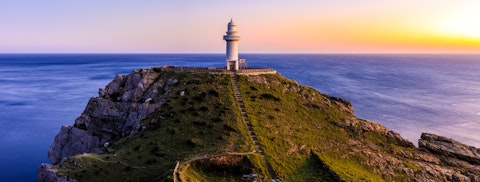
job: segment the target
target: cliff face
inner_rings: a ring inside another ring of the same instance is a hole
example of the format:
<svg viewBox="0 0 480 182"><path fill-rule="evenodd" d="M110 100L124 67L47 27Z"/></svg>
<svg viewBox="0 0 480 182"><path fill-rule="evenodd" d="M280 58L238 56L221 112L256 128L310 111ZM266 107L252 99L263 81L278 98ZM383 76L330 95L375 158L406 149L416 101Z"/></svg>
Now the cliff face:
<svg viewBox="0 0 480 182"><path fill-rule="evenodd" d="M319 93L313 89L296 83L279 75L237 76L237 81L245 103L243 107L251 123L247 126L242 119L242 112L235 100L230 76L204 73L184 73L146 69L135 71L127 76L118 75L105 88L99 90L99 96L91 99L82 114L75 121L74 126L63 126L47 153L53 165L44 164L39 168L38 181L79 181L104 180L145 180L149 181L194 180L212 181L225 180L238 181L242 175L237 172L258 174L266 178L267 167L262 164L262 160L249 138L247 128L251 128L271 164L269 168L285 181L337 180L354 181L362 180L373 181L480 181L480 150L447 138L430 134L422 134L418 148L398 134L376 123L357 118L353 114L353 107L348 101Z"/></svg>
<svg viewBox="0 0 480 182"><path fill-rule="evenodd" d="M75 121L74 126L63 126L55 139L48 152L49 158L53 164L59 163L63 158L83 153L92 153L103 154L102 148L108 141L133 134L139 131L140 127L139 121L161 106L165 102L159 92L168 91L168 84L174 84L175 80L162 79L158 79L159 74L151 70L138 70L127 76L116 75L113 81L104 89L99 89L99 97L91 98L82 114Z"/></svg>

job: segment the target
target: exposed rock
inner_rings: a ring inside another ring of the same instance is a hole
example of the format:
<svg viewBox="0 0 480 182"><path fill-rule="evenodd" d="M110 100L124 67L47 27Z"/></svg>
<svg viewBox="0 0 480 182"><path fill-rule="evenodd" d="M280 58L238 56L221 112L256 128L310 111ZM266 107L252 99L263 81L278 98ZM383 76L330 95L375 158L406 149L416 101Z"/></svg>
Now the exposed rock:
<svg viewBox="0 0 480 182"><path fill-rule="evenodd" d="M76 182L76 180L74 179L72 179L66 176L57 176L56 172L57 171L53 169L51 164L42 164L39 168L38 172L37 173L37 181L40 182Z"/></svg>
<svg viewBox="0 0 480 182"><path fill-rule="evenodd" d="M114 78L114 80L108 84L105 90L106 90L106 94L111 95L112 95L120 90L121 85L125 82L125 78L126 76L121 75L117 74Z"/></svg>
<svg viewBox="0 0 480 182"><path fill-rule="evenodd" d="M476 164L476 165L480 164L480 155L477 148L460 143L452 139L432 134L426 133L422 133L421 138L419 141L419 148L425 149L435 154L454 158L466 161L472 164Z"/></svg>
<svg viewBox="0 0 480 182"><path fill-rule="evenodd" d="M174 85L178 83L178 80L176 79L172 79L168 80L167 84L170 85Z"/></svg>
<svg viewBox="0 0 480 182"><path fill-rule="evenodd" d="M352 104L347 100L342 98L336 97L334 97L328 96L328 99L333 101L336 105L340 106L340 109L343 111L347 112L351 114L354 114L354 112Z"/></svg>
<svg viewBox="0 0 480 182"><path fill-rule="evenodd" d="M369 132L378 133L387 136L390 140L391 143L395 143L401 146L408 147L414 147L414 145L409 141L403 138L397 133L393 131L389 130L385 127L384 126L377 123L357 118L351 118L346 120L345 121L344 127L346 127L352 129L357 128L357 127L361 129L361 132ZM343 124L337 123L341 126Z"/></svg>
<svg viewBox="0 0 480 182"><path fill-rule="evenodd" d="M79 129L75 127L69 126L62 126L60 131L55 138L54 143L50 148L48 152L48 156L52 163L55 164L61 161L63 158L78 154L79 151L86 152L94 152L92 146L99 146L99 138L91 135L91 134L84 130Z"/></svg>
<svg viewBox="0 0 480 182"><path fill-rule="evenodd" d="M113 81L107 85L105 89L99 89L99 97L91 98L82 114L75 121L74 126L62 127L50 148L48 154L49 158L53 164L60 162L63 158L87 152L100 153L104 143L111 140L133 134L139 131L141 128L139 121L163 105L165 101L159 91L165 90L166 83L175 84L179 81L175 79L159 79L159 74L152 70L137 70L128 76L116 75Z"/></svg>
<svg viewBox="0 0 480 182"><path fill-rule="evenodd" d="M456 173L452 175L452 181L455 182L470 182L471 180L470 178L464 175L459 173Z"/></svg>

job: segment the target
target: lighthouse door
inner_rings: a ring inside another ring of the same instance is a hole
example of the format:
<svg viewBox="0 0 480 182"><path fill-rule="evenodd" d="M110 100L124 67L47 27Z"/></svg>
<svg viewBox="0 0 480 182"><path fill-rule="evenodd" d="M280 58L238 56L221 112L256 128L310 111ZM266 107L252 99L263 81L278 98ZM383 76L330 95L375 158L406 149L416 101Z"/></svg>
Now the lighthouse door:
<svg viewBox="0 0 480 182"><path fill-rule="evenodd" d="M235 71L235 61L227 61L227 70L234 71Z"/></svg>

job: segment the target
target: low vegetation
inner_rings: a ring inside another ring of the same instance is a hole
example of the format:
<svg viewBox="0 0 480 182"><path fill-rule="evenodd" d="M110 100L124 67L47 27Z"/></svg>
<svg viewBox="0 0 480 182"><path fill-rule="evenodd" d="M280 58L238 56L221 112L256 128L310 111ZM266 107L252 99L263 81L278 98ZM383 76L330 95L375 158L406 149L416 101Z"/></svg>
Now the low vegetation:
<svg viewBox="0 0 480 182"><path fill-rule="evenodd" d="M364 165L368 159L359 152L360 148L354 144L358 143L363 147L383 148L385 152L394 151L388 149L395 147L399 150L408 150L404 147L399 146L393 141L388 141L388 137L374 132L365 133L358 127L345 127L345 121L351 119L356 119L351 113L342 111L341 107L347 107L327 96L319 93L312 88L300 85L277 74L278 75L242 76L238 78L239 83L245 104L256 133L272 166L278 175L285 181L315 181L314 179L332 180L359 181L383 181L381 174L375 173L372 167ZM339 176L330 175L332 171Z"/></svg>
<svg viewBox="0 0 480 182"><path fill-rule="evenodd" d="M216 75L205 73L194 74L166 72L162 74L160 79L177 79L178 83L169 87L168 93L163 93L167 102L159 109L142 121L145 129L135 134L110 143L113 152L105 155L79 155L70 159L65 163L58 167L60 174L69 176L80 181L173 181L173 171L177 162L183 162L199 155L213 155L228 152L248 152L251 148L249 140L245 136L245 127L242 121L233 96L233 91L230 77L226 75Z"/></svg>
<svg viewBox="0 0 480 182"><path fill-rule="evenodd" d="M164 95L165 104L141 122L143 129L137 133L112 142L104 150L113 150L104 155L85 154L72 157L56 167L61 175L66 175L80 181L171 181L175 179L183 181L242 181L241 176L247 174L261 174L257 180L266 181L261 175L266 174L266 167L260 155L252 152L253 148L234 96L230 76L201 73L162 72L159 79L174 79L179 80L166 91L158 91ZM372 164L371 159L372 151L387 155L392 154L396 151L407 151L412 149L401 144L383 133L367 131L358 125L351 124L347 121L358 120L345 102L319 93L313 89L287 79L278 74L254 76L238 76L237 80L250 121L263 150L276 174L284 181L403 181L402 171L393 171L391 175L383 175L381 165ZM414 170L420 170L413 164L406 161L398 165Z"/></svg>

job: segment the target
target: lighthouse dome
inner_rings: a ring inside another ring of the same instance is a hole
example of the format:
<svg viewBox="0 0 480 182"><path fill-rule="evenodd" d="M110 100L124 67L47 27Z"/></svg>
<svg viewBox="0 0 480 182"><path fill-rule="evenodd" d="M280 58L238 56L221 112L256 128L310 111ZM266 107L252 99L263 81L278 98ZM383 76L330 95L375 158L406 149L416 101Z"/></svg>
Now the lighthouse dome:
<svg viewBox="0 0 480 182"><path fill-rule="evenodd" d="M237 32L237 27L236 29L237 25L233 22L233 20L232 18L228 24L228 32L235 33L233 32Z"/></svg>
<svg viewBox="0 0 480 182"><path fill-rule="evenodd" d="M236 25L233 21L233 20L232 18L228 24L228 26L236 26Z"/></svg>

